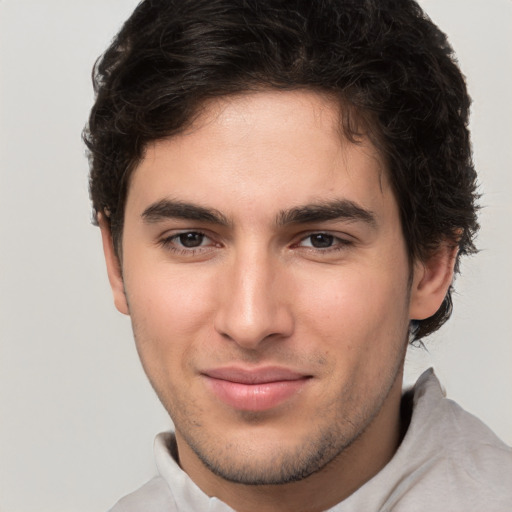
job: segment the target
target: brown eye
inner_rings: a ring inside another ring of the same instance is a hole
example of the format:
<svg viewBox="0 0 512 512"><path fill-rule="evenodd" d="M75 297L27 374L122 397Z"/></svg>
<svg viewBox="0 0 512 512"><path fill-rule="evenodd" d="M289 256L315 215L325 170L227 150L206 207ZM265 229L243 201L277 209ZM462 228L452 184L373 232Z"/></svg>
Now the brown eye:
<svg viewBox="0 0 512 512"><path fill-rule="evenodd" d="M203 243L205 238L204 234L196 232L186 232L178 235L179 242L183 247L192 248L200 247Z"/></svg>
<svg viewBox="0 0 512 512"><path fill-rule="evenodd" d="M312 247L317 248L328 248L332 246L334 241L334 236L328 234L322 233L315 233L317 234L310 235L309 239Z"/></svg>

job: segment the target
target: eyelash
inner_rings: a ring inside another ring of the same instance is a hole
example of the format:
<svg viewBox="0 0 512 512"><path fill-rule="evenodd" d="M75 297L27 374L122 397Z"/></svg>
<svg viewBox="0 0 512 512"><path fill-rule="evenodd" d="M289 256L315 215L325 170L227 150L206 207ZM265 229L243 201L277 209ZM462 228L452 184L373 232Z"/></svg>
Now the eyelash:
<svg viewBox="0 0 512 512"><path fill-rule="evenodd" d="M341 238L328 232L320 231L316 231L305 234L301 234L298 242L292 244L291 248L301 248L309 252L324 254L340 252L346 250L355 243L345 238ZM189 231L183 231L164 238L158 242L160 246L167 250L172 252L177 255L184 256L194 256L198 254L205 254L216 247L221 247L221 244L217 244L212 241L211 245L193 247L187 248L182 246L180 247L175 245L177 240L181 237L190 234L197 235L204 237L201 241L203 244L204 238L212 240L210 236L203 232L198 230L191 230ZM319 235L332 238L332 246L322 248L311 246L301 246L300 244L307 240Z"/></svg>
<svg viewBox="0 0 512 512"><path fill-rule="evenodd" d="M177 247L175 244L176 240L185 235L190 234L198 235L208 239L212 238L205 233L197 230L191 230L189 231L185 231L166 237L159 241L159 245L160 245L165 249L170 251L178 255L193 256L199 253L205 253L208 249L212 250L213 246L220 244L213 244L209 246L204 246L202 245L195 247L188 248L184 247ZM203 239L201 242L205 241Z"/></svg>
<svg viewBox="0 0 512 512"><path fill-rule="evenodd" d="M316 253L322 253L322 254L334 252L338 252L343 251L354 244L353 241L346 238L342 238L331 233L320 231L315 232L311 232L301 237L298 243L294 244L294 247L300 247L300 244L309 239L315 236L323 236L328 237L332 239L332 245L328 247L323 248L311 246L303 246L303 248L309 251L313 251Z"/></svg>

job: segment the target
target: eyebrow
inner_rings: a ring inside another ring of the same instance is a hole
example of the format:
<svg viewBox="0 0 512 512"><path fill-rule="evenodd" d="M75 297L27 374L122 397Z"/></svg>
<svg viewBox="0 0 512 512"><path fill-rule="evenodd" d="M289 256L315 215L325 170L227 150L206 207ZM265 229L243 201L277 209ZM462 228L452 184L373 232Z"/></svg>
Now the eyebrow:
<svg viewBox="0 0 512 512"><path fill-rule="evenodd" d="M374 227L377 223L374 213L350 200L342 199L332 201L303 205L280 211L276 219L276 225L281 226L292 224L304 224L337 220L345 220L351 222L359 221ZM190 220L210 223L228 227L232 224L226 216L217 210L177 200L163 199L146 208L141 215L144 221L149 224L157 223L166 219L177 219Z"/></svg>
<svg viewBox="0 0 512 512"><path fill-rule="evenodd" d="M338 200L300 206L281 211L278 216L277 221L277 225L300 224L304 224L316 222L322 222L334 220L345 220L351 222L360 221L372 227L376 227L377 223L376 218L373 212L364 208L351 200L343 199Z"/></svg>
<svg viewBox="0 0 512 512"><path fill-rule="evenodd" d="M217 210L196 205L180 201L167 199L162 199L146 208L141 215L144 221L150 224L157 223L166 219L178 219L198 221L225 226L228 226L230 223L226 216Z"/></svg>

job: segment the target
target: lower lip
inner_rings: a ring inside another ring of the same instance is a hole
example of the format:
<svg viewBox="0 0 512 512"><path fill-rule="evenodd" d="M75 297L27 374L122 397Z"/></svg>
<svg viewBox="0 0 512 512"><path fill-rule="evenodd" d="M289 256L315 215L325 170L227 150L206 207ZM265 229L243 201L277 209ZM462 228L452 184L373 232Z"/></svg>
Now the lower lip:
<svg viewBox="0 0 512 512"><path fill-rule="evenodd" d="M220 379L213 378L206 376L207 380L210 387L214 394L224 403L238 410L253 411L262 411L274 408L291 398L301 390L309 379L307 377L302 379L255 384L243 384Z"/></svg>

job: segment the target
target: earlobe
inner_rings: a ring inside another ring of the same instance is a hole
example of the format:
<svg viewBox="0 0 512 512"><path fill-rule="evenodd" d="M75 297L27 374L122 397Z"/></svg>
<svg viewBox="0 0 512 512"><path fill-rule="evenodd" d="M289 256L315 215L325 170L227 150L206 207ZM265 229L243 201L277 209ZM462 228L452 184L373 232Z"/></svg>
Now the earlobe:
<svg viewBox="0 0 512 512"><path fill-rule="evenodd" d="M110 226L103 214L98 214L98 222L101 232L103 248L107 270L109 280L113 295L114 303L118 311L129 316L129 310L125 294L121 266L119 259L114 248Z"/></svg>
<svg viewBox="0 0 512 512"><path fill-rule="evenodd" d="M452 282L458 247L447 242L443 242L427 261L417 261L414 266L413 283L412 281L409 317L412 320L422 320L430 317L436 313L440 307Z"/></svg>

